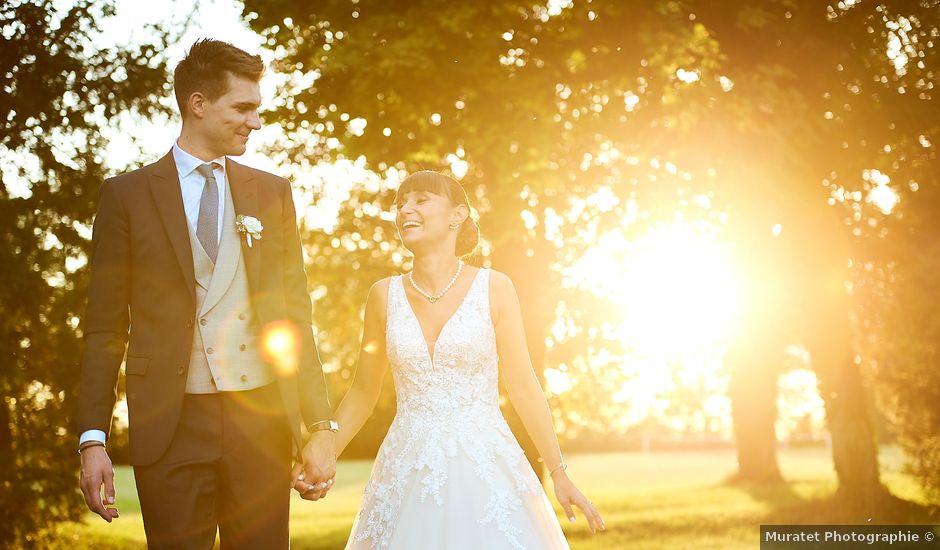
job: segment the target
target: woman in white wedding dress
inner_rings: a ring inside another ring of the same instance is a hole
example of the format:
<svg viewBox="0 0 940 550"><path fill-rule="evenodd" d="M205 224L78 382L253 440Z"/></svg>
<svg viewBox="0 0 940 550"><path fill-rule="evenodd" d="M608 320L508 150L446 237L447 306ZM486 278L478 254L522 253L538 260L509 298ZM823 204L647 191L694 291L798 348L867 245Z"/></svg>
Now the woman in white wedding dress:
<svg viewBox="0 0 940 550"><path fill-rule="evenodd" d="M362 344L354 382L337 410L336 455L340 455L371 413L377 401L386 368L391 364L397 400L397 413L379 450L346 549L551 549L569 548L544 490L499 410L498 377L501 373L510 398L551 473L555 495L571 521L575 521L572 506L580 507L593 533L605 527L599 513L569 479L554 432L549 407L530 363L517 295L510 279L500 272L466 266L458 259L476 247L480 232L470 216L466 193L452 177L424 170L405 178L398 192L396 222L402 242L414 256L414 270L406 275L383 279L373 286L367 300Z"/></svg>

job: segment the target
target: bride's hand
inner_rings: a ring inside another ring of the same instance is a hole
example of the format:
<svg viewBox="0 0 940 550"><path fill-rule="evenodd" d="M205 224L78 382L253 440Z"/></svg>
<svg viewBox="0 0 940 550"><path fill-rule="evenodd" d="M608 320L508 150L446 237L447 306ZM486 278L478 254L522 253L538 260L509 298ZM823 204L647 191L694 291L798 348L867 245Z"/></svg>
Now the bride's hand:
<svg viewBox="0 0 940 550"><path fill-rule="evenodd" d="M571 505L576 506L581 509L587 520L592 533L596 533L597 529L605 530L605 526L604 521L595 507L572 482L564 470L559 470L552 474L555 496L571 522L575 522L575 516Z"/></svg>
<svg viewBox="0 0 940 550"><path fill-rule="evenodd" d="M325 497L334 482L336 471L336 459L333 433L328 431L318 431L313 434L301 452L302 462L295 465L292 474L292 487L299 492L302 499L315 501Z"/></svg>

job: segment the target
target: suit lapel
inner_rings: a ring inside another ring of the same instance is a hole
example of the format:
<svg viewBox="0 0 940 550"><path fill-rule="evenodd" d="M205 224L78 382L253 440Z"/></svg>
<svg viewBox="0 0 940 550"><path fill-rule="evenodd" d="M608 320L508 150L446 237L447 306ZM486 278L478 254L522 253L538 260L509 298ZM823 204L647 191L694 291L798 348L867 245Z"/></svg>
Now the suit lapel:
<svg viewBox="0 0 940 550"><path fill-rule="evenodd" d="M257 184L252 172L241 165L227 158L226 163L227 175L234 207L234 214L254 217L261 220L258 204L258 193ZM252 295L260 292L260 250L263 240L252 240L252 246L248 246L245 236L239 233L238 237L245 262L249 285Z"/></svg>
<svg viewBox="0 0 940 550"><path fill-rule="evenodd" d="M192 253L179 180L175 162L171 151L154 164L149 179L150 188L166 231L185 279L192 301L196 303L195 288L195 278Z"/></svg>

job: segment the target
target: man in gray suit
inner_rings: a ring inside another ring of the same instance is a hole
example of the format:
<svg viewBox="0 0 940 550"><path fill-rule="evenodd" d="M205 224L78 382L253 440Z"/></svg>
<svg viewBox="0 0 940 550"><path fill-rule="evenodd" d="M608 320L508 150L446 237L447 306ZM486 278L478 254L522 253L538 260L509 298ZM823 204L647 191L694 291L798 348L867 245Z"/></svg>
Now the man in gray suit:
<svg viewBox="0 0 940 550"><path fill-rule="evenodd" d="M125 364L130 440L130 451L149 547L212 549L218 529L223 548L288 548L289 485L297 487L309 501L324 497L335 477L334 423L311 325L311 308L290 186L283 178L238 164L226 156L244 154L249 134L259 128L261 59L222 41L197 41L175 71L174 86L183 120L182 132L170 152L155 163L104 181L94 226L90 284L84 326L85 350L81 375L79 417L82 488L88 507L109 522L117 516L112 466L106 450L120 365ZM303 464L303 481L292 480L291 457ZM265 343L287 342L278 353Z"/></svg>

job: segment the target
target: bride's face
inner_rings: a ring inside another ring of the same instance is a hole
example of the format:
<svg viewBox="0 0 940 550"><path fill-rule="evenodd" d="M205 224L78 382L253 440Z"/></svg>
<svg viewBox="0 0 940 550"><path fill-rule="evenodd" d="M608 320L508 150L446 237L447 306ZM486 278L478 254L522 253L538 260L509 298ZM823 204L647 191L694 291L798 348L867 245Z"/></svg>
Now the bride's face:
<svg viewBox="0 0 940 550"><path fill-rule="evenodd" d="M396 204L396 225L401 239L406 248L413 253L427 246L446 241L454 232L449 229L449 225L453 222L456 215L455 208L446 197L426 191L413 191L398 197Z"/></svg>

